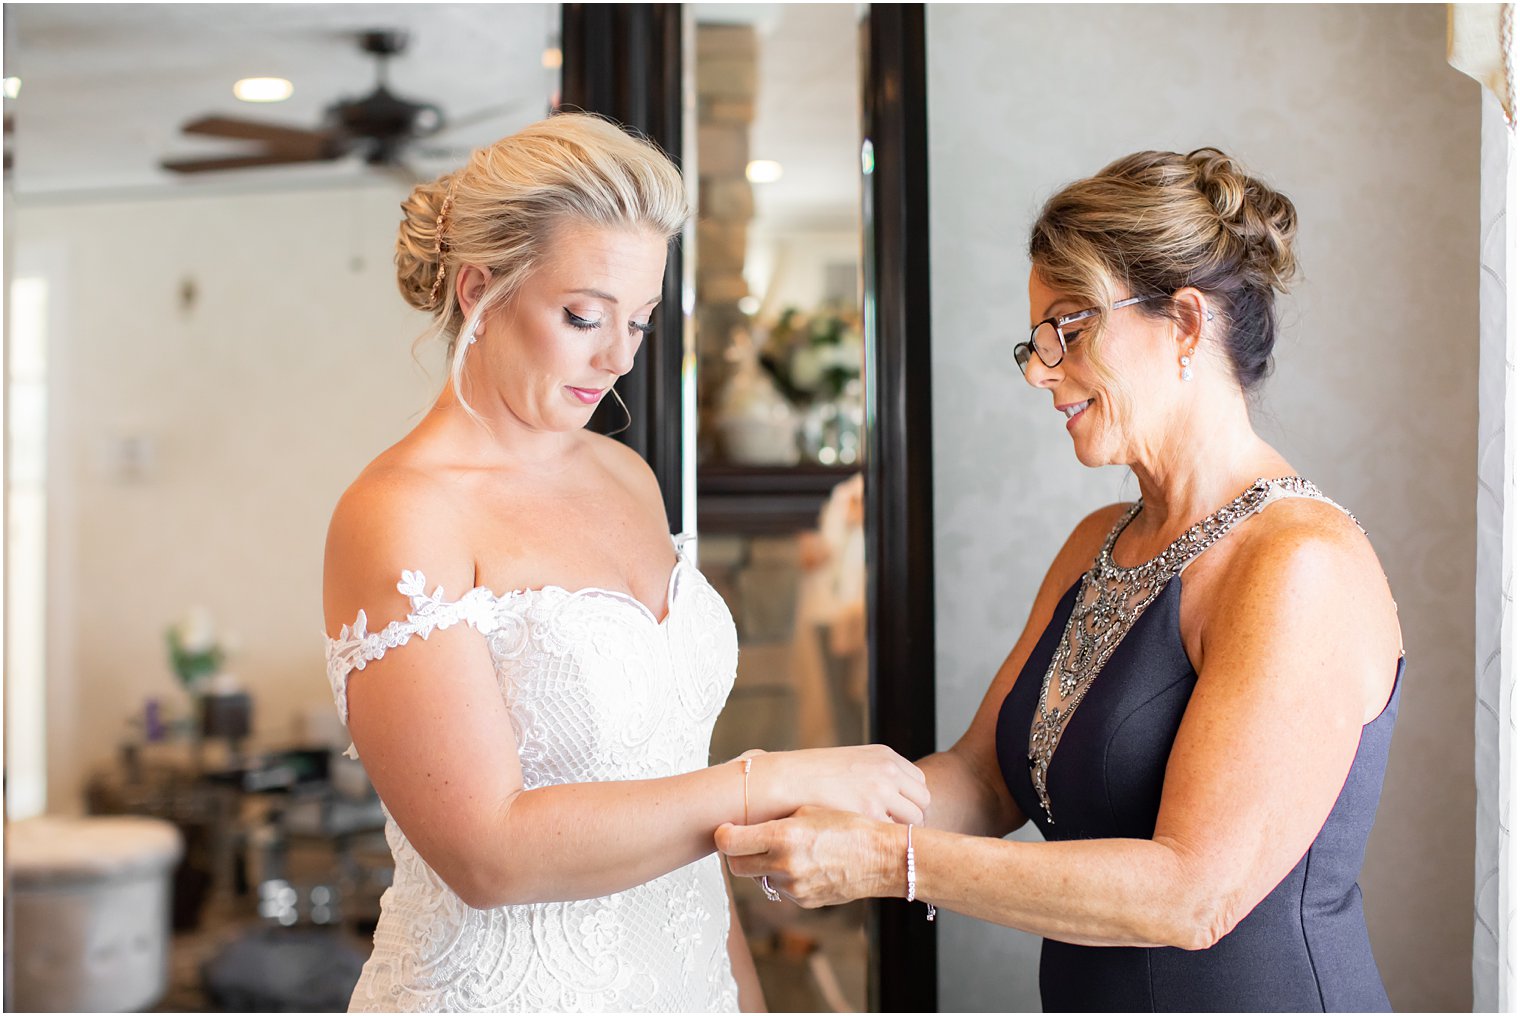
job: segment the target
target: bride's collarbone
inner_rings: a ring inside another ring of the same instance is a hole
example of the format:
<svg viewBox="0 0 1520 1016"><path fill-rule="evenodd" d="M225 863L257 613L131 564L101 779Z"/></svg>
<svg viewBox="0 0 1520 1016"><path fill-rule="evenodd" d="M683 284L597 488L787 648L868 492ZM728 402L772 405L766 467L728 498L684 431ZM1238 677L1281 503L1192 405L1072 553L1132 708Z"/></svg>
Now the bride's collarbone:
<svg viewBox="0 0 1520 1016"><path fill-rule="evenodd" d="M527 479L520 477L476 484L457 501L464 542L473 558L475 585L498 593L551 586L571 590L593 588L632 595L659 617L676 558L661 504L651 504L613 477L596 468L594 475Z"/></svg>
<svg viewBox="0 0 1520 1016"><path fill-rule="evenodd" d="M502 594L513 590L557 587L569 590L598 589L626 594L643 603L657 618L663 614L677 556L668 534L659 526L573 525L562 519L560 524L546 527L500 529L483 533L474 556L475 584Z"/></svg>

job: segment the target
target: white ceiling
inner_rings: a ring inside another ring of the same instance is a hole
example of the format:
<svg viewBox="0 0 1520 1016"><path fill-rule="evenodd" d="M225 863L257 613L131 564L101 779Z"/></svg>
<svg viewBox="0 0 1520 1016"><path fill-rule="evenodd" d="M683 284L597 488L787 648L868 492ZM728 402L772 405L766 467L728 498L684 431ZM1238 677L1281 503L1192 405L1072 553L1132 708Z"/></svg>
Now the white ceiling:
<svg viewBox="0 0 1520 1016"><path fill-rule="evenodd" d="M761 10L755 20L759 46L759 76L756 115L751 132L750 157L780 161L785 173L776 183L755 185L757 215L762 226L854 229L859 208L861 127L858 16L856 4L808 4L737 5ZM698 5L698 18L715 5Z"/></svg>
<svg viewBox="0 0 1520 1016"><path fill-rule="evenodd" d="M15 160L10 184L17 196L108 191L195 191L228 186L270 188L370 177L375 173L354 156L340 163L261 168L182 176L158 169L159 159L241 154L238 142L181 135L178 125L202 114L228 115L300 127L316 127L326 106L341 97L359 97L374 88L376 63L357 46L356 33L381 28L407 31L410 47L390 62L389 88L402 97L436 103L453 119L489 108L512 107L499 116L428 139L428 147L450 149L432 157L420 153L409 159L420 175L429 177L453 167L469 149L507 134L546 113L560 73L542 67L542 52L558 34L559 4L358 4L5 4L6 75L22 78L21 96L4 104L16 127L8 146ZM285 76L296 86L293 98L278 104L244 104L230 94L234 80L249 76Z"/></svg>
<svg viewBox="0 0 1520 1016"><path fill-rule="evenodd" d="M357 46L357 32L381 28L405 30L410 40L406 52L390 61L389 88L403 97L436 103L453 119L487 109L509 107L501 115L444 133L413 150L407 161L420 177L430 177L455 167L470 149L497 139L546 114L560 72L542 67L543 49L558 42L559 3L414 4L9 4L4 5L6 74L22 78L21 96L4 104L16 127L7 145L15 160L8 182L17 197L274 189L374 178L356 155L337 163L258 168L182 176L158 169L160 159L241 154L245 149L236 141L182 135L179 126L210 113L313 128L330 102L367 93L374 85L375 62ZM694 19L754 23L760 38L760 83L750 154L782 162L786 173L779 182L755 186L762 222L847 226L858 209L859 162L858 4L696 4ZM296 86L293 98L278 104L247 104L232 98L231 83L246 76L285 76Z"/></svg>

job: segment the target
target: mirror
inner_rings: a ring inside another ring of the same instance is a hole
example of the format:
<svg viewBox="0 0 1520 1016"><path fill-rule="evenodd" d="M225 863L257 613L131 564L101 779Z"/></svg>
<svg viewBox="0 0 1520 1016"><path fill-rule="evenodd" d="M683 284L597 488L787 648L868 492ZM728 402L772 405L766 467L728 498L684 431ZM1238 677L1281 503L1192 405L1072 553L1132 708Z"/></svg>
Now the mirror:
<svg viewBox="0 0 1520 1016"><path fill-rule="evenodd" d="M863 743L867 738L869 656L866 635L864 502L862 473L864 340L862 323L859 16L853 5L696 5L687 26L695 90L695 157L699 211L693 261L697 379L697 513L702 569L734 612L740 640L739 674L731 699L714 732L713 758L728 758L754 745L774 750ZM862 1011L867 1005L866 904L814 911L769 903L751 880L736 879L734 897L772 1011Z"/></svg>

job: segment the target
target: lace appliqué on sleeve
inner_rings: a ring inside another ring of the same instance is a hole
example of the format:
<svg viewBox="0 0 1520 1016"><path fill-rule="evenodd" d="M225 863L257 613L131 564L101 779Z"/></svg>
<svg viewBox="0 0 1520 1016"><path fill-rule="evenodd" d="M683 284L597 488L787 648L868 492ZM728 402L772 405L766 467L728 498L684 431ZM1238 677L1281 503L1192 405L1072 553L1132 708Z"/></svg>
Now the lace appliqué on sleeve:
<svg viewBox="0 0 1520 1016"><path fill-rule="evenodd" d="M445 600L442 586L436 587L430 596L426 591L425 577L421 572L404 570L396 589L408 598L411 609L405 620L391 622L378 632L368 632L366 614L361 608L352 626L344 625L335 639L326 639L326 670L339 716L346 727L348 720L347 685L350 673L364 670L369 662L382 658L387 651L405 645L414 635L426 640L431 633L464 622L485 635L490 636L497 627L496 599L488 588L478 586L452 602ZM347 755L357 757L351 745Z"/></svg>

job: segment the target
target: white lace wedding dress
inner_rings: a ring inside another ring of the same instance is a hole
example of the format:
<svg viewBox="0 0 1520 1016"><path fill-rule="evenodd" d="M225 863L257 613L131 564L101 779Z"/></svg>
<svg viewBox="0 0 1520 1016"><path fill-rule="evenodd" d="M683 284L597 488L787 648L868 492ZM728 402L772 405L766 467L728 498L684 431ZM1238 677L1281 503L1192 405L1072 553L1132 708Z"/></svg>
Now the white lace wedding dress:
<svg viewBox="0 0 1520 1016"><path fill-rule="evenodd" d="M735 627L723 601L679 549L667 590L667 618L661 623L633 597L607 590L548 587L500 594L479 587L449 601L440 587L429 594L422 573L405 571L397 588L411 600L410 616L369 633L364 613L327 643L327 670L340 716L347 722L347 684L368 663L436 630L466 622L486 639L517 739L526 789L565 783L666 777L706 766L713 724L734 682L737 654ZM472 909L428 867L387 812L386 834L395 862L394 883L383 895L373 949L351 1001L351 1011L737 1011L737 992L727 953L729 909L720 859L714 855L635 887L599 899Z"/></svg>

